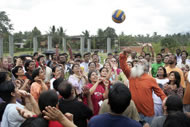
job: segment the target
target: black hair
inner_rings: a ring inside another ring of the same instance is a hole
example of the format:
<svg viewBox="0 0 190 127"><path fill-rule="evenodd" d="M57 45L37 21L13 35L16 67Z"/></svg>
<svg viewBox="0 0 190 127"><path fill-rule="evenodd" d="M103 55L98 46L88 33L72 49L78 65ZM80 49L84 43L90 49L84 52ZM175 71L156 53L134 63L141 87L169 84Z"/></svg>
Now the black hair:
<svg viewBox="0 0 190 127"><path fill-rule="evenodd" d="M8 72L0 72L0 83L4 82L4 80L5 82L8 75Z"/></svg>
<svg viewBox="0 0 190 127"><path fill-rule="evenodd" d="M93 72L95 72L97 75L97 71L90 71L88 74L88 77L89 83L93 83L92 82L90 79L91 76Z"/></svg>
<svg viewBox="0 0 190 127"><path fill-rule="evenodd" d="M21 125L20 127L48 127L49 125L49 124L48 120L47 120L42 117L33 117L26 119Z"/></svg>
<svg viewBox="0 0 190 127"><path fill-rule="evenodd" d="M106 69L108 73L109 71L107 68L103 67L102 68L101 67L99 71L100 73L104 70L102 69Z"/></svg>
<svg viewBox="0 0 190 127"><path fill-rule="evenodd" d="M85 53L83 54L83 58L88 55L90 55L90 52Z"/></svg>
<svg viewBox="0 0 190 127"><path fill-rule="evenodd" d="M167 98L165 106L167 106L167 113L170 114L174 112L181 111L182 113L183 109L183 105L182 101L180 97L176 95L172 95Z"/></svg>
<svg viewBox="0 0 190 127"><path fill-rule="evenodd" d="M49 91L45 91L40 94L38 101L38 103L40 110L41 111L45 110L45 107L49 106L53 107L57 107L56 106L58 103L58 97L57 93L53 90L47 90Z"/></svg>
<svg viewBox="0 0 190 127"><path fill-rule="evenodd" d="M158 53L157 56L161 56L162 59L162 54L160 53Z"/></svg>
<svg viewBox="0 0 190 127"><path fill-rule="evenodd" d="M92 63L94 63L94 64L96 68L96 64L97 63L91 62L88 64L88 68Z"/></svg>
<svg viewBox="0 0 190 127"><path fill-rule="evenodd" d="M41 68L39 68L35 69L32 73L32 78L34 82L35 77L39 76L39 75Z"/></svg>
<svg viewBox="0 0 190 127"><path fill-rule="evenodd" d="M73 88L71 83L65 80L66 81L61 82L58 87L59 94L64 98L66 99L70 97L72 94L72 88Z"/></svg>
<svg viewBox="0 0 190 127"><path fill-rule="evenodd" d="M58 88L60 84L64 79L60 77L61 78L56 79L53 83L53 87L57 92L58 90Z"/></svg>
<svg viewBox="0 0 190 127"><path fill-rule="evenodd" d="M129 63L133 66L132 67L134 66L133 63L134 62L129 61L126 62Z"/></svg>
<svg viewBox="0 0 190 127"><path fill-rule="evenodd" d="M149 53L145 53L145 56L150 56L151 58L151 54Z"/></svg>
<svg viewBox="0 0 190 127"><path fill-rule="evenodd" d="M131 94L128 88L123 83L119 82L118 82L114 84L112 88L110 88L108 96L108 101L112 112L119 114L123 113L128 106L129 106L131 99Z"/></svg>
<svg viewBox="0 0 190 127"><path fill-rule="evenodd" d="M106 54L109 56L110 55L114 55L111 53Z"/></svg>
<svg viewBox="0 0 190 127"><path fill-rule="evenodd" d="M181 54L182 56L183 52L186 54L186 58L188 56L188 52L185 50L183 50Z"/></svg>
<svg viewBox="0 0 190 127"><path fill-rule="evenodd" d="M180 74L176 71L171 71L169 74L169 75L173 73L174 73L175 79L175 83L177 86L178 89L180 86L181 79ZM169 83L167 84L170 84L170 80Z"/></svg>
<svg viewBox="0 0 190 127"><path fill-rule="evenodd" d="M46 57L43 55L39 55L37 59L38 63L42 57Z"/></svg>
<svg viewBox="0 0 190 127"><path fill-rule="evenodd" d="M25 65L24 66L26 71L28 71L28 68L31 62L35 62L31 60L26 60Z"/></svg>
<svg viewBox="0 0 190 127"><path fill-rule="evenodd" d="M76 53L78 54L75 54L75 58L79 56L81 59L82 55L80 53Z"/></svg>
<svg viewBox="0 0 190 127"><path fill-rule="evenodd" d="M163 48L162 47L161 52L166 50L164 49L166 48Z"/></svg>
<svg viewBox="0 0 190 127"><path fill-rule="evenodd" d="M53 67L52 70L52 74L54 78L55 75L53 73L55 73L56 69L56 68L61 67L57 65Z"/></svg>
<svg viewBox="0 0 190 127"><path fill-rule="evenodd" d="M12 69L12 74L13 74L15 78L19 78L18 77L16 73L18 73L19 68L22 68L22 66L17 66Z"/></svg>
<svg viewBox="0 0 190 127"><path fill-rule="evenodd" d="M4 103L3 101L0 105L0 122L2 120L2 116L7 105L8 104L9 104L13 96L10 94L15 91L15 87L12 81L6 81L0 84L0 97L3 99Z"/></svg>
<svg viewBox="0 0 190 127"><path fill-rule="evenodd" d="M163 77L166 78L167 76L167 72L165 68L166 67L160 66L157 70L157 72L159 68L162 68L164 72L164 73ZM157 76L158 78L158 75Z"/></svg>
<svg viewBox="0 0 190 127"><path fill-rule="evenodd" d="M38 52L34 52L33 56L39 55L38 54Z"/></svg>
<svg viewBox="0 0 190 127"><path fill-rule="evenodd" d="M190 127L190 119L182 112L178 112L168 115L163 125L163 127Z"/></svg>

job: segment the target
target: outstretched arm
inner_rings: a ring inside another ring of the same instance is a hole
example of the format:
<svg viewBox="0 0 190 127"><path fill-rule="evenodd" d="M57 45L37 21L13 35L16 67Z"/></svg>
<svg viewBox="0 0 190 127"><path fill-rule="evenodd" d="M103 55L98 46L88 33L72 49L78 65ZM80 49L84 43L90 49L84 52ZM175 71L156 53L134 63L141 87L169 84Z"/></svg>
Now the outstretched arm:
<svg viewBox="0 0 190 127"><path fill-rule="evenodd" d="M124 52L120 54L119 60L120 64L120 66L122 70L128 79L129 79L130 75L130 71L131 71L127 64L127 57L129 52L130 54L130 50L124 50Z"/></svg>

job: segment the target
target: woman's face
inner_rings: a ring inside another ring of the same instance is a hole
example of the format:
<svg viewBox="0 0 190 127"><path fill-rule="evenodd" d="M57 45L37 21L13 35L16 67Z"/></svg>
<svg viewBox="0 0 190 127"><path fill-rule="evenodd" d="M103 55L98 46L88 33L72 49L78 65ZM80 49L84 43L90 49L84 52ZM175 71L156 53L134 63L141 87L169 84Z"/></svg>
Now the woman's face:
<svg viewBox="0 0 190 127"><path fill-rule="evenodd" d="M127 63L130 68L132 68L132 64L129 62Z"/></svg>
<svg viewBox="0 0 190 127"><path fill-rule="evenodd" d="M28 68L28 70L33 71L35 68L35 63L34 62L30 62Z"/></svg>
<svg viewBox="0 0 190 127"><path fill-rule="evenodd" d="M43 80L45 80L45 72L41 69L40 68L39 74L39 78Z"/></svg>
<svg viewBox="0 0 190 127"><path fill-rule="evenodd" d="M96 72L92 72L90 78L91 82L96 82L98 78L98 76Z"/></svg>
<svg viewBox="0 0 190 127"><path fill-rule="evenodd" d="M56 67L54 74L55 76L56 77L61 75L61 67L57 66L59 67Z"/></svg>
<svg viewBox="0 0 190 127"><path fill-rule="evenodd" d="M104 66L106 68L109 70L111 69L111 67L109 63L105 63Z"/></svg>
<svg viewBox="0 0 190 127"><path fill-rule="evenodd" d="M8 59L3 59L3 68L8 69Z"/></svg>
<svg viewBox="0 0 190 127"><path fill-rule="evenodd" d="M92 71L96 69L95 63L91 63L89 67L89 71Z"/></svg>
<svg viewBox="0 0 190 127"><path fill-rule="evenodd" d="M23 76L24 75L24 71L23 68L19 68L17 74L19 76Z"/></svg>
<svg viewBox="0 0 190 127"><path fill-rule="evenodd" d="M106 77L108 73L107 69L105 68L103 69L102 70L100 74L102 77Z"/></svg>
<svg viewBox="0 0 190 127"><path fill-rule="evenodd" d="M164 71L162 67L159 67L157 71L157 75L159 76L163 76L164 75Z"/></svg>
<svg viewBox="0 0 190 127"><path fill-rule="evenodd" d="M169 76L169 80L171 81L175 81L175 77L174 73L171 73Z"/></svg>
<svg viewBox="0 0 190 127"><path fill-rule="evenodd" d="M74 65L73 70L74 73L79 73L80 71L80 66L78 65Z"/></svg>
<svg viewBox="0 0 190 127"><path fill-rule="evenodd" d="M16 63L17 66L23 66L23 62L21 58L17 58Z"/></svg>

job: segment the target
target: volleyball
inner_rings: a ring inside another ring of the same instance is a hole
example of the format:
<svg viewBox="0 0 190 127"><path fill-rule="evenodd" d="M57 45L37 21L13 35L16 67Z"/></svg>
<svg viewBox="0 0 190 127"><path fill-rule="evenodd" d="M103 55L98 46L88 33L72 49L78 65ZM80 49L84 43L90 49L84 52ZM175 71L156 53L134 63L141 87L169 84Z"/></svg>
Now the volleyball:
<svg viewBox="0 0 190 127"><path fill-rule="evenodd" d="M125 19L125 15L124 11L123 11L119 9L117 10L115 10L112 15L112 20L116 23L122 23Z"/></svg>

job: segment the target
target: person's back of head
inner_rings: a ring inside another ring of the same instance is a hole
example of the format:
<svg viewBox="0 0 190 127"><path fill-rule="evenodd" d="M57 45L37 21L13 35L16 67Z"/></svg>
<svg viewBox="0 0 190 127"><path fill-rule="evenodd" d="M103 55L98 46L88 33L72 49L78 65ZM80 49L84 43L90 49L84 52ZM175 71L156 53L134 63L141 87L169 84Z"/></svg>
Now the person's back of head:
<svg viewBox="0 0 190 127"><path fill-rule="evenodd" d="M67 81L63 81L63 83L62 81L58 87L59 94L65 99L67 99L72 96L72 90L73 88L71 83Z"/></svg>
<svg viewBox="0 0 190 127"><path fill-rule="evenodd" d="M15 92L15 87L12 81L4 81L4 82L0 84L0 96L3 100L5 102L0 103L0 121L1 121L4 111L8 103L9 104L10 103L13 96L12 97L12 92Z"/></svg>
<svg viewBox="0 0 190 127"><path fill-rule="evenodd" d="M108 102L110 106L111 111L114 113L119 114L123 113L128 106L129 106L131 99L131 94L129 90L124 84L120 82L116 82L113 86L114 87L110 88L108 96Z"/></svg>
<svg viewBox="0 0 190 127"><path fill-rule="evenodd" d="M23 124L19 127L48 127L48 121L41 117L31 117L33 118L29 118L24 121L24 123L21 123Z"/></svg>
<svg viewBox="0 0 190 127"><path fill-rule="evenodd" d="M178 112L168 115L164 123L163 127L190 127L190 119L182 112Z"/></svg>
<svg viewBox="0 0 190 127"><path fill-rule="evenodd" d="M57 79L53 82L53 88L57 91L58 91L58 87L60 84L64 79L61 77Z"/></svg>
<svg viewBox="0 0 190 127"><path fill-rule="evenodd" d="M57 93L53 90L47 90L49 91L42 92L40 95L38 102L39 107L41 111L45 110L45 107L49 106L56 107L58 103L58 97Z"/></svg>
<svg viewBox="0 0 190 127"><path fill-rule="evenodd" d="M168 108L166 109L168 114L170 114L174 112L181 111L182 113L183 109L183 105L182 101L180 97L176 95L171 95L173 96L170 96L167 98L165 106Z"/></svg>

